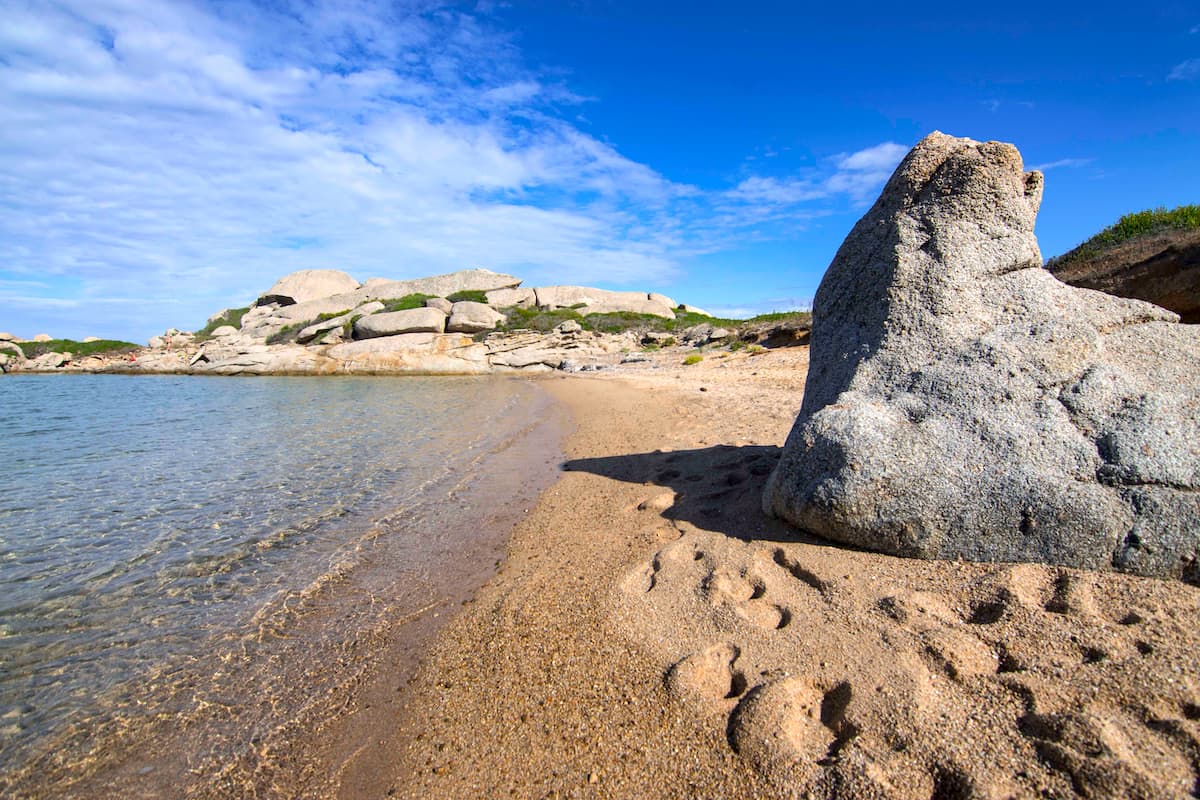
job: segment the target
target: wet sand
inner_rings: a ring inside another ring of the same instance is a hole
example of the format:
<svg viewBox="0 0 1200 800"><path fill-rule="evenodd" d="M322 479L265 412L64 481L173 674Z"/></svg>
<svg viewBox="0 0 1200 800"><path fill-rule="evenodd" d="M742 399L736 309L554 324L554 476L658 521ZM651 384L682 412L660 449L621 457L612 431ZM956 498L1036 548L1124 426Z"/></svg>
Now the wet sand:
<svg viewBox="0 0 1200 800"><path fill-rule="evenodd" d="M344 784L341 797L886 797L890 798L1187 797L1200 793L1200 591L1181 583L1042 566L913 561L867 553L815 540L761 514L761 490L799 407L807 355L802 347L754 356L742 353L683 368L670 353L618 376L550 378L545 385L572 410L578 430L568 439L566 471L517 527L501 570L444 630L404 695L398 727L381 730L369 783Z"/></svg>

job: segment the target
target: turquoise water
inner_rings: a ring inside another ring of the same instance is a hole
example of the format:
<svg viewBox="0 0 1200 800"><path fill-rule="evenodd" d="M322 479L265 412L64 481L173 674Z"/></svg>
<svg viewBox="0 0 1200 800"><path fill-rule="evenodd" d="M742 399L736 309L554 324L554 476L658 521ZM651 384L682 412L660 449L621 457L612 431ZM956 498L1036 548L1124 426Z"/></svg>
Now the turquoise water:
<svg viewBox="0 0 1200 800"><path fill-rule="evenodd" d="M541 392L523 382L472 378L265 378L129 377L99 376L6 376L0 380L0 463L5 473L0 494L0 773L58 750L83 761L118 727L126 741L137 720L197 716L213 693L261 698L264 692L279 691L272 703L287 710L287 685L301 679L280 666L299 637L309 655L353 641L415 609L427 608L461 589L461 574L492 567L498 544L476 547L475 539L505 520L504 504L528 504L530 491L547 482L558 453L538 443L534 465L517 445L536 439ZM218 688L206 688L218 653L222 664L243 663L243 676L230 669ZM464 569L460 556L475 547L477 564ZM523 458L519 469L496 460ZM514 485L492 485L500 472Z"/></svg>

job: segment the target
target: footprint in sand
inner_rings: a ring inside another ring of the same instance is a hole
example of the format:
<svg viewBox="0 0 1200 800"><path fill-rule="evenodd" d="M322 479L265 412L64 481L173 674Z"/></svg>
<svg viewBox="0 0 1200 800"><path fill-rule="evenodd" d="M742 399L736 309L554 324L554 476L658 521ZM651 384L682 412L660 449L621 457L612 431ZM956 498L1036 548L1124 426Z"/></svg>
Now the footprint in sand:
<svg viewBox="0 0 1200 800"><path fill-rule="evenodd" d="M857 733L857 728L846 720L846 711L854 694L849 684L843 682L826 689L807 678L790 678L756 686L739 702L730 719L728 730L730 743L736 751L769 777L798 783L806 780L818 766L829 763Z"/></svg>
<svg viewBox="0 0 1200 800"><path fill-rule="evenodd" d="M740 618L759 628L767 630L776 630L785 627L791 622L792 614L788 609L772 602L766 597L767 591L765 581L752 574L737 574L724 569L716 569L708 574L702 584L702 590L711 604L717 607L729 607Z"/></svg>
<svg viewBox="0 0 1200 800"><path fill-rule="evenodd" d="M736 706L739 697L746 691L747 682L744 674L734 666L740 655L740 650L735 644L719 643L686 657L672 666L665 677L664 684L671 695L697 709L704 715L726 714Z"/></svg>
<svg viewBox="0 0 1200 800"><path fill-rule="evenodd" d="M1028 714L1019 720L1019 731L1033 742L1040 757L1052 768L1067 774L1078 792L1084 796L1109 800L1121 798L1195 797L1197 779L1195 767L1184 754L1143 725L1116 712L1100 713L1070 711L1050 714Z"/></svg>

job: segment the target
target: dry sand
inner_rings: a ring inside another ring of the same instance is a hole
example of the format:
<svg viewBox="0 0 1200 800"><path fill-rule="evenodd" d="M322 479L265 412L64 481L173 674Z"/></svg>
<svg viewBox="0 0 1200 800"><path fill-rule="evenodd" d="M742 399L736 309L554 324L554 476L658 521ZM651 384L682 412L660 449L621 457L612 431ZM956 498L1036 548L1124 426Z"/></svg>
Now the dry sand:
<svg viewBox="0 0 1200 800"><path fill-rule="evenodd" d="M799 407L808 352L793 347L756 356L740 353L682 368L678 354L662 354L617 376L552 378L545 385L571 409L578 429L568 440L567 470L517 527L500 571L442 632L386 728L341 787L343 797L834 797L943 798L1200 796L1200 588L1179 583L1034 565L991 565L903 560L816 541L761 514L761 488Z"/></svg>

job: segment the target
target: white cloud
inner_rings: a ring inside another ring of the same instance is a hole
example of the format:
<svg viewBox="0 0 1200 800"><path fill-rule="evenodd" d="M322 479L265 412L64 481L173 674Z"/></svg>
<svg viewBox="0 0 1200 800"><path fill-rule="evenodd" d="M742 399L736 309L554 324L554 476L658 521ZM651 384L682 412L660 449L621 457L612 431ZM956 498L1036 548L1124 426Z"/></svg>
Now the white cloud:
<svg viewBox="0 0 1200 800"><path fill-rule="evenodd" d="M1186 60L1175 66L1167 76L1167 80L1195 80L1200 78L1200 58Z"/></svg>
<svg viewBox="0 0 1200 800"><path fill-rule="evenodd" d="M907 146L892 142L885 142L848 154L843 153L831 159L833 170L815 170L803 176L780 178L776 177L752 176L744 179L732 190L725 194L731 200L752 204L752 208L743 210L743 214L757 221L777 215L781 208L841 196L849 197L855 204L860 204L874 196L909 150Z"/></svg>
<svg viewBox="0 0 1200 800"><path fill-rule="evenodd" d="M890 173L910 149L903 145L892 142L885 142L844 157L838 162L839 169L857 172L873 172L886 171Z"/></svg>
<svg viewBox="0 0 1200 800"><path fill-rule="evenodd" d="M109 0L0 0L0 153L0 313L8 327L52 327L57 335L117 335L144 339L168 326L195 326L223 305L246 303L288 270L339 267L358 277L408 277L476 266L517 273L532 282L661 284L680 274L680 259L768 233L754 226L800 225L841 196L858 202L880 185L906 148L891 142L828 161L810 176L748 177L731 191L705 191L670 180L581 129L557 108L584 101L554 79L526 67L508 35L490 28L486 18L409 0L317 0L293 6Z"/></svg>
<svg viewBox="0 0 1200 800"><path fill-rule="evenodd" d="M1091 158L1065 158L1050 162L1029 166L1028 170L1035 170L1045 172L1049 170L1061 168L1075 168L1085 166L1093 162Z"/></svg>

